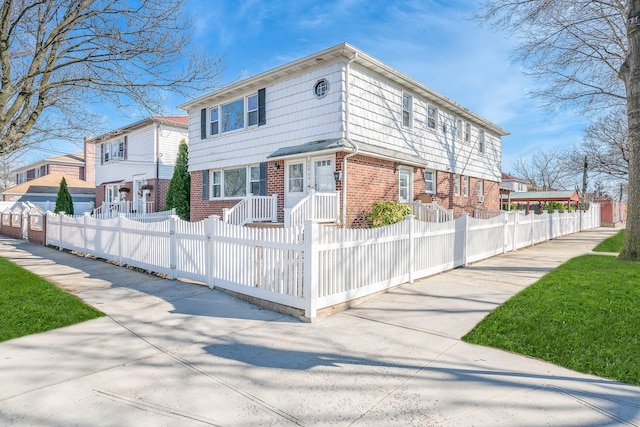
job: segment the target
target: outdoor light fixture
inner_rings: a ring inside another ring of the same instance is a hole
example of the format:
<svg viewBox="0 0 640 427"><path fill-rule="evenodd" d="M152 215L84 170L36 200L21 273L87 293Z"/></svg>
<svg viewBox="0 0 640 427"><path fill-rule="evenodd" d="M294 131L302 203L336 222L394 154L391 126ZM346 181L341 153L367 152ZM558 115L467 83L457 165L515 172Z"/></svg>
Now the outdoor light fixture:
<svg viewBox="0 0 640 427"><path fill-rule="evenodd" d="M280 169L280 165L279 163L275 163L273 167L274 167L275 170L279 170Z"/></svg>
<svg viewBox="0 0 640 427"><path fill-rule="evenodd" d="M341 180L341 173L340 171L336 171L333 173L335 181L337 182Z"/></svg>

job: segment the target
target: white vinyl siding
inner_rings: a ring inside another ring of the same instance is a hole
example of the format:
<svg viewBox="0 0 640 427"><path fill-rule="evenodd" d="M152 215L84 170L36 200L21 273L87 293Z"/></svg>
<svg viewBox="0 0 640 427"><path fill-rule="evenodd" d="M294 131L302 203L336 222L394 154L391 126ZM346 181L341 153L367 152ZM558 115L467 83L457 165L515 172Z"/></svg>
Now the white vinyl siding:
<svg viewBox="0 0 640 427"><path fill-rule="evenodd" d="M268 155L283 147L294 146L309 142L343 137L344 116L340 108L343 98L343 63L329 63L316 69L293 76L266 86L266 109L267 121L265 125L257 126L247 126L243 129L219 134L213 137L208 134L206 139L200 139L201 107L189 111L189 133L190 137L189 156L189 170L194 171L211 169L211 165L224 169L252 163L264 162ZM324 97L318 98L313 91L317 81L324 78L330 83L330 89ZM221 105L239 99L235 97L218 99L207 106ZM247 90L246 96L252 96L255 90Z"/></svg>

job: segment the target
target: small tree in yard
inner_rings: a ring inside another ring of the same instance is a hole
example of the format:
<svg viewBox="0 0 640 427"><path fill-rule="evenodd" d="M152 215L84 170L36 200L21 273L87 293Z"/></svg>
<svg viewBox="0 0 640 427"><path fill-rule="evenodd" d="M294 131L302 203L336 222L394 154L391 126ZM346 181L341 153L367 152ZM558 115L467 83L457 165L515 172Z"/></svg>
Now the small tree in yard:
<svg viewBox="0 0 640 427"><path fill-rule="evenodd" d="M188 171L188 146L184 138L180 143L178 155L172 178L170 182L166 198L165 210L176 209L176 214L184 220L188 221L190 217L190 175Z"/></svg>
<svg viewBox="0 0 640 427"><path fill-rule="evenodd" d="M68 189L67 183L65 178L63 177L60 183L60 187L57 195L56 204L54 212L57 213L61 212L65 212L66 214L73 215L74 211L72 198Z"/></svg>

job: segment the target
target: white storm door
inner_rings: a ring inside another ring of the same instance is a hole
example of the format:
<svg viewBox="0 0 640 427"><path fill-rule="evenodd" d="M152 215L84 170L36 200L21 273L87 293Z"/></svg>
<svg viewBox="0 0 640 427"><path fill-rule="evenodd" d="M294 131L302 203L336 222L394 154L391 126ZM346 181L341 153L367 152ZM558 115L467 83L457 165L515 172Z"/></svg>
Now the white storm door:
<svg viewBox="0 0 640 427"><path fill-rule="evenodd" d="M303 159L302 161L291 161L285 163L285 193L284 208L291 208L306 196L306 163Z"/></svg>
<svg viewBox="0 0 640 427"><path fill-rule="evenodd" d="M315 190L319 192L335 192L336 188L334 174L335 167L333 159L323 159L321 160L314 160Z"/></svg>

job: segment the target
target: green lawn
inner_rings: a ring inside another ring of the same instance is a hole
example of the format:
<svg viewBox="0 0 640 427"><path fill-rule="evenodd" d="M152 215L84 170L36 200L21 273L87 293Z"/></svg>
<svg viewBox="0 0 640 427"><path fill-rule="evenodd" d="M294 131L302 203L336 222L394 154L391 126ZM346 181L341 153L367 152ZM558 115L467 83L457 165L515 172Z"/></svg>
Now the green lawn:
<svg viewBox="0 0 640 427"><path fill-rule="evenodd" d="M598 252L613 252L617 253L621 251L623 246L624 236L625 230L623 229L615 235L603 241L594 248L593 251Z"/></svg>
<svg viewBox="0 0 640 427"><path fill-rule="evenodd" d="M467 342L499 348L541 359L581 372L640 385L640 365L638 359L640 345L640 262L618 260L615 256L595 255L585 255L570 260L512 298L489 315L462 339Z"/></svg>
<svg viewBox="0 0 640 427"><path fill-rule="evenodd" d="M85 304L74 296L65 292L43 279L0 257L0 342L27 335L70 325L91 319L104 316L104 314Z"/></svg>

